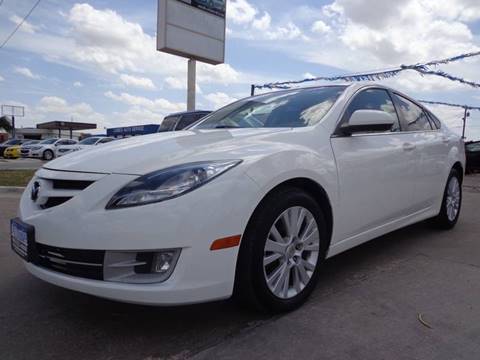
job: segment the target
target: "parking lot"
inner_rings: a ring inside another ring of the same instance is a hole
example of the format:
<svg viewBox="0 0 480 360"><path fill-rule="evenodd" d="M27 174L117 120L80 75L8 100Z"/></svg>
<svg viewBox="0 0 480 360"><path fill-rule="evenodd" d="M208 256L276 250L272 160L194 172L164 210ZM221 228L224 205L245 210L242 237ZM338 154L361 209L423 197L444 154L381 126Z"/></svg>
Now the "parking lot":
<svg viewBox="0 0 480 360"><path fill-rule="evenodd" d="M186 359L231 359L244 358L253 359L276 358L322 359L476 359L480 351L480 240L480 224L478 212L480 204L480 175L466 177L462 216L457 227L449 232L434 230L424 222L382 237L329 260L312 298L299 311L272 317L241 309L230 301L185 307L157 308L116 303L54 287L34 278L25 271L19 259L9 249L8 222L15 214L20 194L0 193L0 258L2 265L0 279L0 353L2 359Z"/></svg>

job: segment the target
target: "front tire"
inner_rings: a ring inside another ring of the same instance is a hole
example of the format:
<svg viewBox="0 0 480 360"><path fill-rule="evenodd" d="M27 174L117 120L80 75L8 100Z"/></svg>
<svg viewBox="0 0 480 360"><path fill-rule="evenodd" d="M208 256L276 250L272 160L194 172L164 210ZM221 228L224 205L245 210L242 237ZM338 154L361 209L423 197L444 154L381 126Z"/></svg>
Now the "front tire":
<svg viewBox="0 0 480 360"><path fill-rule="evenodd" d="M48 161L52 160L54 158L54 154L53 151L49 150L45 150L43 154L43 160Z"/></svg>
<svg viewBox="0 0 480 360"><path fill-rule="evenodd" d="M444 192L442 202L440 213L433 219L433 223L439 228L448 230L453 228L458 221L460 213L462 201L462 182L460 173L456 169L452 169L449 176Z"/></svg>
<svg viewBox="0 0 480 360"><path fill-rule="evenodd" d="M317 202L307 193L295 187L283 187L266 197L256 209L250 220L242 240L237 267L234 296L243 303L251 305L258 309L273 312L291 311L305 302L313 290L318 278L319 270L325 259L328 246L327 228L323 211Z"/></svg>

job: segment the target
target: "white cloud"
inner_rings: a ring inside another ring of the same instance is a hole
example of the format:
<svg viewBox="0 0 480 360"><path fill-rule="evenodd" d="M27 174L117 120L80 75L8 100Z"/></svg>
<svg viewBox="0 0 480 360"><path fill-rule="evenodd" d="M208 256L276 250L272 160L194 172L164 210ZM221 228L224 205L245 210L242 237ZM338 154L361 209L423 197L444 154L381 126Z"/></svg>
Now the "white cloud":
<svg viewBox="0 0 480 360"><path fill-rule="evenodd" d="M128 105L146 109L150 110L150 111L162 114L167 114L173 112L185 111L186 107L185 103L174 103L162 98L152 100L144 97L132 95L128 93L115 94L111 91L106 91L105 96L116 101L118 101Z"/></svg>
<svg viewBox="0 0 480 360"><path fill-rule="evenodd" d="M441 2L430 0L405 0L392 2L381 0L337 0L323 8L323 12L330 23L336 25L332 29L335 33L333 37L328 43L324 43L321 51L312 51L305 48L305 58L311 61L357 70L361 70L399 65L403 63L410 64L453 55L466 51L471 51L477 48L472 32L466 24L459 20L460 12L456 12L457 16L447 16L447 11L442 7L432 4L449 3L451 9L461 3L473 2L469 0L446 0ZM329 23L325 25L332 27Z"/></svg>
<svg viewBox="0 0 480 360"><path fill-rule="evenodd" d="M19 31L21 31L30 34L34 34L38 29L40 27L35 26L30 23L26 21L25 20L19 29ZM20 17L16 15L11 15L13 16L10 16L9 20L15 24L18 25L22 22L23 19Z"/></svg>
<svg viewBox="0 0 480 360"><path fill-rule="evenodd" d="M214 109L217 109L224 106L229 104L237 100L237 99L225 93L221 92L217 92L215 93L211 93L204 96L209 102L213 105Z"/></svg>
<svg viewBox="0 0 480 360"><path fill-rule="evenodd" d="M36 79L37 80L41 78L39 75L32 73L32 72L29 68L25 67L20 67L16 66L15 68L14 66L14 72L21 75L32 79Z"/></svg>
<svg viewBox="0 0 480 360"><path fill-rule="evenodd" d="M84 86L82 82L78 81L77 81L73 83L73 86L77 88L80 88Z"/></svg>
<svg viewBox="0 0 480 360"><path fill-rule="evenodd" d="M176 77L167 77L165 80L165 82L169 87L173 89L177 89L182 90L187 89L187 85L185 79L180 79Z"/></svg>
<svg viewBox="0 0 480 360"><path fill-rule="evenodd" d="M1 75L0 77L0 81L4 81L5 80Z"/></svg>
<svg viewBox="0 0 480 360"><path fill-rule="evenodd" d="M129 86L149 90L154 90L157 88L156 87L152 80L148 78L144 77L139 77L131 75L123 74L121 74L120 78L123 83Z"/></svg>
<svg viewBox="0 0 480 360"><path fill-rule="evenodd" d="M270 28L271 24L271 19L272 21L270 14L267 12L265 12L263 16L261 18L257 19L255 19L252 23L253 28L262 31L264 31Z"/></svg>
<svg viewBox="0 0 480 360"><path fill-rule="evenodd" d="M96 123L100 129L107 121L104 115L97 112L88 104L84 102L70 104L63 98L55 96L47 96L42 98L32 112L27 112L31 118L31 114L35 114L35 122L57 120L70 121L70 120L82 122Z"/></svg>
<svg viewBox="0 0 480 360"><path fill-rule="evenodd" d="M230 0L228 5L227 14L228 19L237 24L243 24L252 22L257 14L257 10L246 0Z"/></svg>
<svg viewBox="0 0 480 360"><path fill-rule="evenodd" d="M314 22L311 28L311 31L318 34L323 34L328 33L331 31L331 27L321 20L318 20Z"/></svg>

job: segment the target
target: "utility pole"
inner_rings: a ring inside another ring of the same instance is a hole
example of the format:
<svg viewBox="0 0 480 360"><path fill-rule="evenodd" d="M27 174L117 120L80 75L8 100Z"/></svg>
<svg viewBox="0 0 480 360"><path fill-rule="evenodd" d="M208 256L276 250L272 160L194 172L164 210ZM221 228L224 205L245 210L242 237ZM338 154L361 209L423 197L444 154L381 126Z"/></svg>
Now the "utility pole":
<svg viewBox="0 0 480 360"><path fill-rule="evenodd" d="M462 135L462 139L463 139L467 138L465 137L466 127L467 119L470 115L468 111L469 110L468 107L465 107L464 109L463 126Z"/></svg>
<svg viewBox="0 0 480 360"><path fill-rule="evenodd" d="M187 91L187 111L195 111L196 105L196 60L192 58L188 60Z"/></svg>

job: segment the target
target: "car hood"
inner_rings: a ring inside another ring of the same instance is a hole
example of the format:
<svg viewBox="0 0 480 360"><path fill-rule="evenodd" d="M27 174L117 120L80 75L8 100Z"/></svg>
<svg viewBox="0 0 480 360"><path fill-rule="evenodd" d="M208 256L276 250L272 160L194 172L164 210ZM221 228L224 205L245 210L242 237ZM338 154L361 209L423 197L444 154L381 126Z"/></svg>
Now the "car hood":
<svg viewBox="0 0 480 360"><path fill-rule="evenodd" d="M45 168L55 170L85 172L126 174L141 175L174 165L191 162L207 160L238 159L243 159L247 156L254 156L254 148L262 147L263 143L273 141L272 137L279 132L291 131L288 129L257 129L213 130L197 130L162 133L120 140L100 146L85 152L76 152L67 157L58 159L46 164Z"/></svg>

